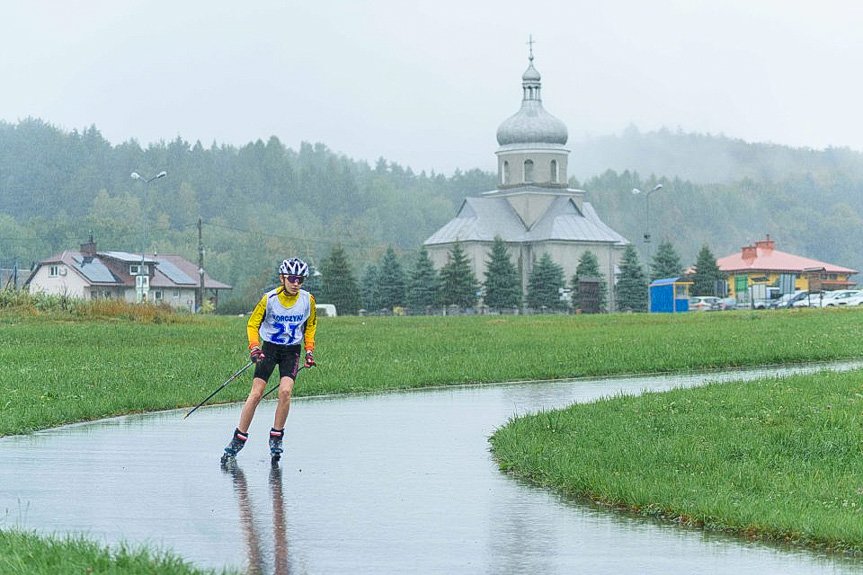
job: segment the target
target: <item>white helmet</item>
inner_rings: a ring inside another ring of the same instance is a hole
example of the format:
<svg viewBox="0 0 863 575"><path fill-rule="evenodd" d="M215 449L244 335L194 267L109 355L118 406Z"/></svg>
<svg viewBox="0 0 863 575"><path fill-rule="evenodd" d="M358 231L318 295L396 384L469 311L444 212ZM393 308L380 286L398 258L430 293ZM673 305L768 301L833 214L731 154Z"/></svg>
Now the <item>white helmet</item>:
<svg viewBox="0 0 863 575"><path fill-rule="evenodd" d="M308 277L309 273L309 268L307 263L297 258L291 258L283 261L279 269L280 275L288 276L289 275L295 276Z"/></svg>

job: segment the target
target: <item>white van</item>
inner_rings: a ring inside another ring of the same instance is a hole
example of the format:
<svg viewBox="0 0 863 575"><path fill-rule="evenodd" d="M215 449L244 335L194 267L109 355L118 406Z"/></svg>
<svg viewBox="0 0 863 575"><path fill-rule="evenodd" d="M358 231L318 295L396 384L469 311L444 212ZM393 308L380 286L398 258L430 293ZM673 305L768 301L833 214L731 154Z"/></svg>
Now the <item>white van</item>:
<svg viewBox="0 0 863 575"><path fill-rule="evenodd" d="M317 316L326 317L337 317L336 306L332 304L316 304L316 312Z"/></svg>

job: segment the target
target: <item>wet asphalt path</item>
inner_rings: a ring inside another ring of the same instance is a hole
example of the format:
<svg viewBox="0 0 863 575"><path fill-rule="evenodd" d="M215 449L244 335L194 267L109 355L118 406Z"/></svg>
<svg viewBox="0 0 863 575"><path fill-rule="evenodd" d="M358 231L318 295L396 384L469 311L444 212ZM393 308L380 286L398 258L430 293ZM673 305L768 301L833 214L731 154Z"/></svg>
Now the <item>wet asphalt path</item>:
<svg viewBox="0 0 863 575"><path fill-rule="evenodd" d="M146 544L171 550L201 567L240 569L250 573L623 573L837 574L863 572L863 562L768 546L624 516L571 501L500 474L489 454L487 437L511 416L613 394L698 384L704 381L776 374L775 370L722 374L467 387L358 397L295 399L286 431L286 453L277 472L270 468L266 439L276 404L262 403L235 468L223 470L218 460L239 416L239 405L206 407L184 420L182 410L131 416L0 439L0 527L18 526L47 533L82 533L102 543ZM841 364L836 369L860 368L860 364Z"/></svg>

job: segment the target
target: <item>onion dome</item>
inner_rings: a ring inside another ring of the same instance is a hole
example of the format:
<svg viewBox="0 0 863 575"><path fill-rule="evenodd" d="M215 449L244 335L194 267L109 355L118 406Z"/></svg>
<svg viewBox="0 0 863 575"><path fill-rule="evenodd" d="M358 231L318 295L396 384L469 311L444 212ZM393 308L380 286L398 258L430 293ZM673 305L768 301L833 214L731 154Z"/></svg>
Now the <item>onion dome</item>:
<svg viewBox="0 0 863 575"><path fill-rule="evenodd" d="M546 144L565 145L568 139L568 130L564 123L544 110L541 99L541 75L533 65L533 56L531 53L529 66L522 76L523 98L521 109L502 123L497 132L497 140L500 146L505 146L515 144Z"/></svg>

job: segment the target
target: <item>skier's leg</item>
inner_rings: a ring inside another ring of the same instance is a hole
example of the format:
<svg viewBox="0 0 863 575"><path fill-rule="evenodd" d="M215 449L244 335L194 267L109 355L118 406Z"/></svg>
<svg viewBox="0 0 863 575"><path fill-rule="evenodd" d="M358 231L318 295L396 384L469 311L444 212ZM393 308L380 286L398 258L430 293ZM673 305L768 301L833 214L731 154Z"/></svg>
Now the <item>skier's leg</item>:
<svg viewBox="0 0 863 575"><path fill-rule="evenodd" d="M275 414L273 427L270 432L271 463L277 463L280 459L283 450L282 445L286 420L290 409L292 390L295 381L289 377L281 377L278 392L278 402Z"/></svg>
<svg viewBox="0 0 863 575"><path fill-rule="evenodd" d="M260 401L267 382L263 379L257 377L253 379L252 388L242 409L239 424L235 431L231 441L225 449L221 460L223 464L228 460L235 457L239 451L243 448L248 437L248 430L257 407Z"/></svg>
<svg viewBox="0 0 863 575"><path fill-rule="evenodd" d="M280 382L278 392L278 402L275 414L274 425L274 429L284 429L291 405L292 391L294 384L294 380L290 377L285 376L280 378Z"/></svg>
<svg viewBox="0 0 863 575"><path fill-rule="evenodd" d="M242 409L238 428L247 432L250 426L257 407L260 402L266 387L267 380L259 377L254 377L252 384L252 388Z"/></svg>

